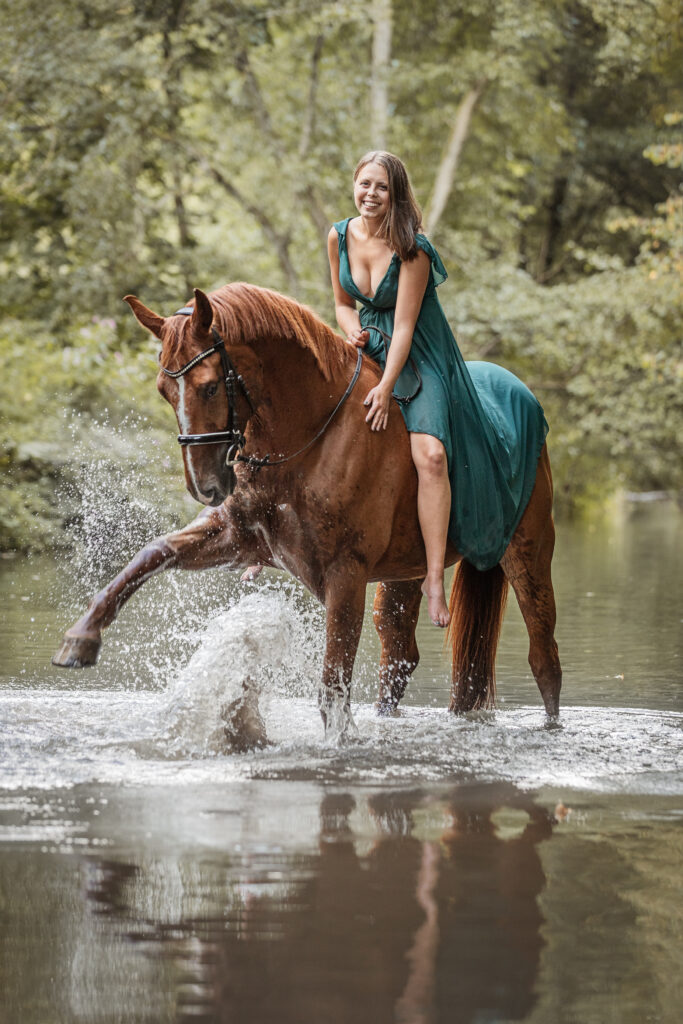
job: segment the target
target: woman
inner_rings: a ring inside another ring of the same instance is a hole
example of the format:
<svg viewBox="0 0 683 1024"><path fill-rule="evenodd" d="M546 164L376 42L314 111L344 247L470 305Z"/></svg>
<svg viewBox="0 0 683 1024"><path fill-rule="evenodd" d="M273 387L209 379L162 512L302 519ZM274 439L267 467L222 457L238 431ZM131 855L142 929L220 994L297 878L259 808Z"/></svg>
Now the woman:
<svg viewBox="0 0 683 1024"><path fill-rule="evenodd" d="M410 435L412 453L418 475L418 514L426 550L427 572L422 588L428 600L429 615L435 626L446 627L450 618L444 590L444 561L447 536L463 556L481 571L494 567L502 556L528 502L535 480L536 464L548 432L542 409L530 391L513 375L492 363L472 362L465 365L435 292L448 275L437 252L421 231L421 216L403 163L391 153L373 150L360 159L354 175L354 200L359 216L335 223L327 239L337 320L349 343L362 348L383 367L382 380L365 396L369 429L385 430L394 389L405 397L400 407ZM250 566L241 579L254 579L260 569Z"/></svg>
<svg viewBox="0 0 683 1024"><path fill-rule="evenodd" d="M412 192L405 167L397 157L385 152L370 152L361 159L354 174L354 202L360 217L337 223L329 233L328 246L337 321L351 344L365 348L371 340L369 331L364 330L355 300L363 302L363 312L374 307L385 292L389 311L391 343L385 359L382 380L366 395L365 404L370 407L366 419L372 431L386 429L393 391L408 359L430 272L430 257L427 247L417 245L416 237L421 227L421 214ZM446 449L437 435L410 427L415 417L408 415L406 420L410 434L412 455L418 474L418 513L427 555L427 574L422 589L428 599L430 619L438 626L448 626L449 616L444 589L444 561L451 502L451 496ZM397 256L400 261L396 288L387 279ZM373 354L382 356L383 336L378 334ZM377 323L377 316L368 314L367 322ZM380 302L379 308L383 311L388 308Z"/></svg>
<svg viewBox="0 0 683 1024"><path fill-rule="evenodd" d="M360 159L354 175L354 200L359 216L335 223L328 236L328 248L337 319L350 344L364 348L383 368L382 380L366 396L368 427L377 431L385 429L394 388L412 400L401 404L418 476L418 513L426 550L427 574L422 586L434 624L445 628L450 620L444 589L444 557L448 535L460 553L482 571L499 562L527 504L535 481L536 465L547 431L542 409L530 391L510 373L490 363L464 363L435 291L447 276L439 255L421 231L421 216L403 163L393 154L373 150Z"/></svg>

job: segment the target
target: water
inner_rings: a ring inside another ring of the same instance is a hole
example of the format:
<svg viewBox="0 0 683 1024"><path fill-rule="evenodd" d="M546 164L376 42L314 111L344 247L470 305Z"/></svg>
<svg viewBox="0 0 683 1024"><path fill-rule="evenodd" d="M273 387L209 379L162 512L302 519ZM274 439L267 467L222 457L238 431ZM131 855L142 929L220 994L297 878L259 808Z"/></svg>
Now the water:
<svg viewBox="0 0 683 1024"><path fill-rule="evenodd" d="M244 589L231 573L170 574L148 582L107 632L97 668L72 674L51 668L48 658L90 594L145 538L128 529L123 551L109 534L105 560L97 556L97 530L87 529L84 553L71 559L4 560L1 564L3 659L0 684L0 1021L45 1024L61 1021L419 1022L634 1022L680 1020L680 891L683 776L681 678L681 516L671 503L624 504L594 526L560 525L554 574L559 606L558 641L565 671L561 729L546 729L540 698L526 663L526 633L511 600L499 652L499 709L458 719L447 716L448 670L439 632L421 620L418 636L422 657L399 718L377 719L373 713L378 647L368 616L354 679L353 711L358 737L346 746L324 741L315 699L325 628L320 608L279 573ZM248 754L225 753L222 708L240 694L246 679L257 693L270 745Z"/></svg>

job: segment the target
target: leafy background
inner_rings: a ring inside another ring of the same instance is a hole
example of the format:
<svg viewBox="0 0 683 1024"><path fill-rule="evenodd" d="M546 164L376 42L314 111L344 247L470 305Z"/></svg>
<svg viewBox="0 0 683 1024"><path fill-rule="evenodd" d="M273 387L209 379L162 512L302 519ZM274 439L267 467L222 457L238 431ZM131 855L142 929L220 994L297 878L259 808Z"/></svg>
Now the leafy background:
<svg viewBox="0 0 683 1024"><path fill-rule="evenodd" d="M64 544L92 451L107 462L109 480L132 500L140 486L151 492L170 525L191 513L173 443L174 418L155 393L154 347L135 325L120 297L131 291L162 312L179 306L197 285L207 290L237 278L285 291L333 318L324 242L330 222L352 213L350 180L358 156L370 147L398 151L409 167L430 234L452 274L440 295L466 357L499 360L524 378L547 408L559 512L577 513L620 489L677 491L682 487L681 302L683 295L683 94L683 37L679 3L668 0L358 0L230 3L223 0L16 0L2 9L4 47L0 48L0 302L2 318L0 549L22 551Z"/></svg>

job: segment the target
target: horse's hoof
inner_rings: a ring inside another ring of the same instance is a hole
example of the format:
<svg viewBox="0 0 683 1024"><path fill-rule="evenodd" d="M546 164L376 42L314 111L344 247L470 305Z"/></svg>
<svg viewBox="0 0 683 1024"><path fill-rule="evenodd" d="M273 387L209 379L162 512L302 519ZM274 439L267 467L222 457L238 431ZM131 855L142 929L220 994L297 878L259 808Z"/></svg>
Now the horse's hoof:
<svg viewBox="0 0 683 1024"><path fill-rule="evenodd" d="M257 705L253 701L240 697L232 702L221 710L221 715L224 725L224 736L227 752L244 753L257 749L261 749L269 745L265 724Z"/></svg>
<svg viewBox="0 0 683 1024"><path fill-rule="evenodd" d="M70 637L66 634L60 650L52 657L52 664L57 667L70 668L81 668L95 665L101 644L101 640L93 637Z"/></svg>
<svg viewBox="0 0 683 1024"><path fill-rule="evenodd" d="M375 710L378 717L398 717L400 713L399 711L398 704L391 701L378 701L375 705Z"/></svg>

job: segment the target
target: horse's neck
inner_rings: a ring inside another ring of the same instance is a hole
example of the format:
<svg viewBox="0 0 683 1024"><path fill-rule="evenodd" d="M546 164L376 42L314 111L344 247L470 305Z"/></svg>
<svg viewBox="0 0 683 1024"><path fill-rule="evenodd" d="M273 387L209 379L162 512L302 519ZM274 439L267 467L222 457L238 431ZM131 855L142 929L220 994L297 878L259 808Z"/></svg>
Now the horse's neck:
<svg viewBox="0 0 683 1024"><path fill-rule="evenodd" d="M259 353L263 369L263 398L258 408L259 419L266 431L277 435L279 439L288 438L294 439L307 434L313 426L317 429L322 419L332 410L348 383L346 372L337 380L326 381L312 353L294 342L277 341L261 345Z"/></svg>

